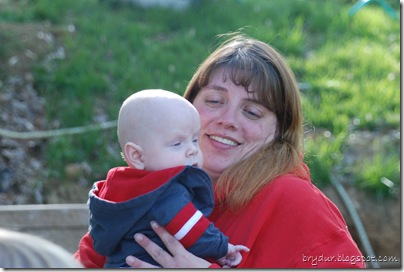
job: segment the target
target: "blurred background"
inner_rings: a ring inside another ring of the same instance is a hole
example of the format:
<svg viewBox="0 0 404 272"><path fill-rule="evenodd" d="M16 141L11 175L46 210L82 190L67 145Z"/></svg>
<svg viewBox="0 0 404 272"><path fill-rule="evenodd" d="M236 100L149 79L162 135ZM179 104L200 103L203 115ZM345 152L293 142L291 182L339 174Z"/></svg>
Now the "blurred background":
<svg viewBox="0 0 404 272"><path fill-rule="evenodd" d="M269 43L284 55L298 79L302 95L305 124L305 159L311 170L313 182L333 200L341 210L356 241L364 252L355 223L335 184L342 185L359 216L376 255L401 257L400 92L400 2L396 0L269 0L80 0L0 0L0 205L68 203L85 203L92 183L104 178L109 168L124 164L117 144L115 122L122 101L132 93L145 88L161 88L182 94L197 67L218 44L217 34L239 31Z"/></svg>

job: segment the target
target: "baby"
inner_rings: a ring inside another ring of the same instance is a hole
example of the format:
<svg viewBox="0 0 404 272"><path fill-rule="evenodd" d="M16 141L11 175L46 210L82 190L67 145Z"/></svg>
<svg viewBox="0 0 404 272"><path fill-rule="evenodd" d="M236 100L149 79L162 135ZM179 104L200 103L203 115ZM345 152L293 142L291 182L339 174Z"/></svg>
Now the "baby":
<svg viewBox="0 0 404 272"><path fill-rule="evenodd" d="M246 246L230 244L228 238L215 227L207 218L213 210L214 200L211 180L201 168L203 163L203 156L198 144L200 121L198 112L190 102L177 94L163 90L151 89L137 92L125 100L119 112L117 133L123 157L129 167L117 167L109 170L106 179L95 183L89 193L90 225L89 231L94 243L94 247L97 252L108 257L104 267L126 267L125 257L133 255L147 262L158 265L134 240L134 233L142 233L164 248L165 246L150 227L150 221L154 220L164 227L172 234L192 253L203 258L216 260L225 267L237 266L242 258L240 251L250 251Z"/></svg>

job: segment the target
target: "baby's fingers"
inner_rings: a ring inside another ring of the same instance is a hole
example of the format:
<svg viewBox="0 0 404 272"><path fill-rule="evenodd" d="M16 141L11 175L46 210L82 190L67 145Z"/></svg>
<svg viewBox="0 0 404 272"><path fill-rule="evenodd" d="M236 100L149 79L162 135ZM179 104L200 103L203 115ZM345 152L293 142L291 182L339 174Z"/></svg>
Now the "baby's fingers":
<svg viewBox="0 0 404 272"><path fill-rule="evenodd" d="M251 250L247 247L242 245L236 245L234 246L236 251L243 251L248 252Z"/></svg>

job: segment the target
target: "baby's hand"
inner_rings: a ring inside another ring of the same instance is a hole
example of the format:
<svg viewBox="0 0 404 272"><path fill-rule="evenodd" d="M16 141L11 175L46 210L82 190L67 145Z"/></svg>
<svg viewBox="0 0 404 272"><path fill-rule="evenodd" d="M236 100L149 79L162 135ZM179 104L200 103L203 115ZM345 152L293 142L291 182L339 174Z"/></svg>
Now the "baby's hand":
<svg viewBox="0 0 404 272"><path fill-rule="evenodd" d="M235 266L236 266L241 262L242 258L240 251L250 252L250 249L242 245L236 245L228 244L228 252L225 256L218 260L218 261L223 267L224 268L229 268Z"/></svg>

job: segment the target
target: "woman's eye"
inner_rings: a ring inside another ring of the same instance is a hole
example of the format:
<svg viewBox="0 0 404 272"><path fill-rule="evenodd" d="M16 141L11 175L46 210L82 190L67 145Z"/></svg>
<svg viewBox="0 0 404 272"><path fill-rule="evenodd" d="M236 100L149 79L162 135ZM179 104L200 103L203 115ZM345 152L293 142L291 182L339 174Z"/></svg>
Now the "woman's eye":
<svg viewBox="0 0 404 272"><path fill-rule="evenodd" d="M205 103L210 106L215 107L217 107L224 103L224 101L223 97L216 95L207 95L205 98Z"/></svg>
<svg viewBox="0 0 404 272"><path fill-rule="evenodd" d="M245 115L249 118L255 120L260 119L262 115L259 111L246 109L247 110L244 110Z"/></svg>
<svg viewBox="0 0 404 272"><path fill-rule="evenodd" d="M206 103L212 105L216 105L220 104L219 100L215 100L209 99L211 100L206 100Z"/></svg>

